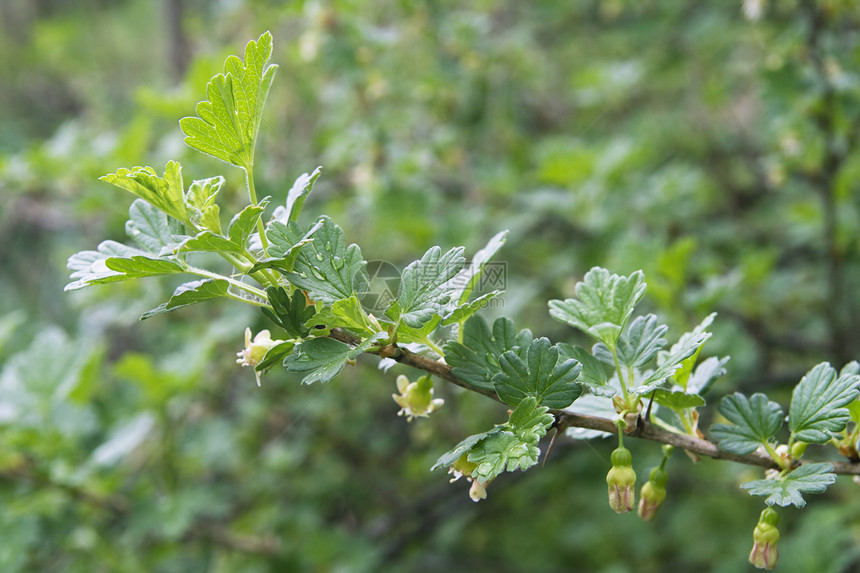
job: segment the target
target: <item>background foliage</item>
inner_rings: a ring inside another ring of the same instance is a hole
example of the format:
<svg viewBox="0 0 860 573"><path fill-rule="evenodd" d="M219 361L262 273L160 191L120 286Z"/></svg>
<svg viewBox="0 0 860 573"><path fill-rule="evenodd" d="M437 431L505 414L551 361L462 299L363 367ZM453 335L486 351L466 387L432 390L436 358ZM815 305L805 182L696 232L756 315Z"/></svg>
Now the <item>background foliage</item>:
<svg viewBox="0 0 860 573"><path fill-rule="evenodd" d="M396 370L384 375L369 360L349 369L328 388L298 386L299 377L279 369L264 377L262 390L234 362L244 328L269 328L262 314L214 303L137 323L138 316L169 296L176 284L155 280L61 295L67 255L108 238L121 240L130 197L96 179L119 168L181 159L188 180L221 172L225 166L183 147L176 120L190 114L224 57L271 28L280 67L263 120L257 168L258 193L280 203L297 175L325 166L305 210L332 215L367 257L402 265L435 244L475 251L500 229L511 229L499 258L508 264L504 312L535 333L563 342L571 331L548 319L546 299L571 297L573 286L593 264L626 274L642 268L649 282L644 304L662 315L676 335L718 310L706 354L733 356L711 396L765 389L776 398L821 359L840 365L860 355L853 329L858 313L858 123L860 119L860 16L850 0L746 2L506 1L347 2L10 0L0 5L0 194L0 537L2 571L423 571L472 569L506 571L737 571L744 566L759 502L736 489L747 469L706 460L695 466L678 454L670 463L669 499L653 525L617 516L606 508L604 480L611 444L560 441L543 469L494 481L486 501L473 505L464 487L428 470L437 457L465 436L504 419L504 406L436 384L447 405L428 420L405 423L391 398ZM860 506L854 484L844 478L823 498L814 498L801 521L789 510L782 517L781 571L845 571L857 566ZM661 455L654 444L630 443L637 466L654 465ZM231 168L222 198L241 200L241 171Z"/></svg>

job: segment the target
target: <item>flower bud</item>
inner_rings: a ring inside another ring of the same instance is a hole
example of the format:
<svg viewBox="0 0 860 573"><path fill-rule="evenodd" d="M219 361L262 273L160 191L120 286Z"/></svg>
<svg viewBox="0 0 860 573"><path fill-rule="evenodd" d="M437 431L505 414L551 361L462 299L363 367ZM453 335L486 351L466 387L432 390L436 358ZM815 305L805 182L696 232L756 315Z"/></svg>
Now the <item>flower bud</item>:
<svg viewBox="0 0 860 573"><path fill-rule="evenodd" d="M469 495L473 502L477 502L487 497L486 488L486 483L480 481L476 479L473 480L470 488Z"/></svg>
<svg viewBox="0 0 860 573"><path fill-rule="evenodd" d="M767 507L761 514L759 521L754 531L754 545L750 554L749 559L750 563L760 569L772 570L776 565L778 558L777 543L779 539L779 532L777 526L779 519L778 515L773 508Z"/></svg>
<svg viewBox="0 0 860 573"><path fill-rule="evenodd" d="M650 472L649 477L649 481L644 484L641 490L638 510L638 514L644 521L652 521L666 497L666 486L668 479L668 474L662 467L658 466L653 468Z"/></svg>
<svg viewBox="0 0 860 573"><path fill-rule="evenodd" d="M804 454L807 447L807 443L803 442L797 442L792 445L790 452L793 458L797 459L801 458Z"/></svg>
<svg viewBox="0 0 860 573"><path fill-rule="evenodd" d="M629 450L620 445L612 452L611 459L613 465L607 475L609 503L612 509L619 514L626 513L632 510L635 504L635 489L636 474L632 467L632 456Z"/></svg>
<svg viewBox="0 0 860 573"><path fill-rule="evenodd" d="M438 409L445 403L441 398L433 399L433 384L429 375L421 377L415 382L410 383L407 377L399 374L396 381L399 394L392 394L393 399L401 408L397 415L407 415L407 421L411 422L414 417L428 417L429 414Z"/></svg>

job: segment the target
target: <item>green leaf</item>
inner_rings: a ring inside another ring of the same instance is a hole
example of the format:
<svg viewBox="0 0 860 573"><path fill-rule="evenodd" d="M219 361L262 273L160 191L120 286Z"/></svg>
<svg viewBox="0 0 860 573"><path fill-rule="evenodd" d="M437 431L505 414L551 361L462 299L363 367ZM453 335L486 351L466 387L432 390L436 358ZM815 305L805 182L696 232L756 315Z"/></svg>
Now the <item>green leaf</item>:
<svg viewBox="0 0 860 573"><path fill-rule="evenodd" d="M608 384L608 377L603 363L594 356L586 349L579 346L574 346L563 343L559 343L557 346L560 356L565 359L571 358L577 360L582 366L582 371L577 379L577 383L588 389L591 394L598 396L611 397L615 395L617 390Z"/></svg>
<svg viewBox="0 0 860 573"><path fill-rule="evenodd" d="M280 363L291 353L295 346L295 341L289 340L275 345L268 350L261 361L255 368L255 372L264 372L276 364Z"/></svg>
<svg viewBox="0 0 860 573"><path fill-rule="evenodd" d="M483 318L476 315L468 319L463 327L463 343L450 341L443 347L446 362L451 366L454 375L476 388L487 390L494 390L492 380L493 376L501 371L497 358L507 351L513 351L524 357L526 350L532 339L532 334L527 328L517 333L513 320L502 316L494 322L491 330Z"/></svg>
<svg viewBox="0 0 860 573"><path fill-rule="evenodd" d="M224 73L213 76L207 86L207 101L201 101L196 108L197 117L185 117L180 120L180 126L185 136L185 142L189 147L248 170L252 167L255 144L264 107L277 66L268 63L272 53L272 35L267 31L256 41L250 41L245 48L244 63L236 56L227 57L224 67Z"/></svg>
<svg viewBox="0 0 860 573"><path fill-rule="evenodd" d="M443 254L440 247L434 246L429 249L420 260L411 263L403 270L397 296L385 313L390 318L396 321L401 321L411 327L419 329L436 315L445 316L445 306L451 299L454 288L448 283L461 269L465 260L463 256L464 247L453 248Z"/></svg>
<svg viewBox="0 0 860 573"><path fill-rule="evenodd" d="M270 287L266 289L267 297L272 308L263 307L262 312L270 319L281 327L293 338L303 338L307 336L310 330L305 324L315 315L315 309L313 305L308 305L307 299L302 291L296 289L291 297L283 287Z"/></svg>
<svg viewBox="0 0 860 573"><path fill-rule="evenodd" d="M172 254L178 242L170 229L167 215L142 199L136 199L129 208L129 219L126 223L125 228L127 235L145 250L157 256L167 254Z"/></svg>
<svg viewBox="0 0 860 573"><path fill-rule="evenodd" d="M163 177L159 177L154 168L137 166L130 169L119 169L116 173L104 175L99 179L131 192L154 206L166 214L182 222L188 222L188 217L183 196L183 185L181 173L181 167L178 162L170 161L166 165Z"/></svg>
<svg viewBox="0 0 860 573"><path fill-rule="evenodd" d="M372 335L378 332L367 316L361 306L357 296L353 295L347 299L336 301L329 307L322 308L306 323L306 327L324 326L330 328L341 327L363 336ZM295 291L300 295L300 291Z"/></svg>
<svg viewBox="0 0 860 573"><path fill-rule="evenodd" d="M185 196L185 204L189 217L190 223L196 227L211 231L216 234L221 234L220 208L215 202L217 194L226 181L222 175L206 179L193 181Z"/></svg>
<svg viewBox="0 0 860 573"><path fill-rule="evenodd" d="M431 467L431 471L445 467L449 467L457 461L463 454L468 452L478 443L502 431L504 426L499 425L489 431L469 436L460 442L453 448L438 458L435 464Z"/></svg>
<svg viewBox="0 0 860 573"><path fill-rule="evenodd" d="M777 403L768 400L766 395L759 393L754 394L749 399L741 393L735 393L723 398L719 407L719 412L733 424L716 424L711 427L711 433L719 442L719 448L727 452L740 455L746 455L756 450L759 446L767 444L775 435L782 425L783 421L783 411Z"/></svg>
<svg viewBox="0 0 860 573"><path fill-rule="evenodd" d="M64 291L73 291L89 286L146 277L183 272L184 268L179 263L167 258L152 258L151 254L113 241L105 241L98 246L98 251L82 251L71 256L66 266L73 271L69 277L74 280L65 286Z"/></svg>
<svg viewBox="0 0 860 573"><path fill-rule="evenodd" d="M807 373L793 391L789 411L789 427L796 440L811 443L826 443L845 428L851 417L847 406L857 398L860 376L850 373L838 377L836 370L827 363L820 363Z"/></svg>
<svg viewBox="0 0 860 573"><path fill-rule="evenodd" d="M487 482L493 479L505 471L524 470L538 462L540 451L536 446L524 443L511 431L503 430L482 440L472 447L467 457L468 461L478 465L472 472L472 477L480 482Z"/></svg>
<svg viewBox="0 0 860 573"><path fill-rule="evenodd" d="M568 406L582 394L582 386L574 383L582 368L576 360L570 359L559 362L558 349L546 338L534 339L528 347L525 361L514 351L507 351L498 359L501 372L495 375L492 380L497 393L502 401L511 406L517 406L525 397L534 396L540 405L560 409Z"/></svg>
<svg viewBox="0 0 860 573"><path fill-rule="evenodd" d="M185 269L178 264L166 259L154 259L147 256L135 256L128 258L107 258L104 262L105 266L112 271L119 273L122 277L116 280L124 280L134 278L141 278L151 276L181 272Z"/></svg>
<svg viewBox="0 0 860 573"><path fill-rule="evenodd" d="M498 233L489 241L485 247L477 252L470 263L464 268L460 270L456 276L451 280L454 287L451 297L457 304L459 308L466 304L470 296L479 282L487 264L506 242L508 231L506 230Z"/></svg>
<svg viewBox="0 0 860 573"><path fill-rule="evenodd" d="M176 252L244 252L247 247L248 239L255 229L258 221L268 203L268 197L256 205L248 205L241 212L234 216L228 227L228 237L206 230L201 232L194 237L188 239L179 246Z"/></svg>
<svg viewBox="0 0 860 573"><path fill-rule="evenodd" d="M692 373L695 364L701 351L701 345L698 350L692 355L680 362L680 366L673 375L674 381L683 388L687 388L688 381ZM684 337L696 336L701 333L704 333L709 326L713 323L716 313L711 313L694 329L682 337L679 343L684 341ZM725 361L729 360L726 357Z"/></svg>
<svg viewBox="0 0 860 573"><path fill-rule="evenodd" d="M564 300L553 300L549 302L550 314L554 319L568 324L592 336L610 348L614 348L621 333L636 305L645 293L646 286L642 271L636 271L628 277L611 274L605 268L595 267L586 274L583 281L576 285L575 292L577 297Z"/></svg>
<svg viewBox="0 0 860 573"><path fill-rule="evenodd" d="M791 504L800 509L807 504L802 495L804 493L822 493L826 491L827 487L836 481L836 474L832 473L833 467L830 463L823 463L806 463L787 474L776 479L763 479L747 482L741 485L741 488L749 490L750 495L769 496L764 500L767 505L778 505L784 507Z"/></svg>
<svg viewBox="0 0 860 573"><path fill-rule="evenodd" d="M260 260L248 272L248 275L264 268L274 268L285 273L292 271L300 249L311 242L315 233L324 226L324 220L321 219L304 232L297 223L291 221L287 223L275 220L270 222L267 226L265 232L270 244L267 252L270 256Z"/></svg>
<svg viewBox="0 0 860 573"><path fill-rule="evenodd" d="M543 437L554 422L554 417L548 413L548 408L545 406L538 406L536 397L528 397L523 399L511 414L508 424L516 435L525 443L530 444L536 444Z"/></svg>
<svg viewBox="0 0 860 573"><path fill-rule="evenodd" d="M654 394L654 401L660 405L671 409L679 413L686 409L703 406L707 403L700 395L687 393L682 391L670 391L662 389L658 389Z"/></svg>
<svg viewBox="0 0 860 573"><path fill-rule="evenodd" d="M207 279L184 283L176 288L173 294L167 302L143 314L139 319L143 320L153 316L205 301L227 296L229 284L227 280L223 279Z"/></svg>
<svg viewBox="0 0 860 573"><path fill-rule="evenodd" d="M726 373L725 364L729 361L729 357L718 358L716 357L709 357L700 364L692 375L687 378L686 385L686 391L689 393L703 395L710 389L715 380Z"/></svg>
<svg viewBox="0 0 860 573"><path fill-rule="evenodd" d="M430 335L439 325L442 319L437 315L433 317L430 321L426 323L420 328L413 328L402 323L397 331L397 339L398 343L416 343L426 345L427 340ZM389 322L380 320L380 324L389 325Z"/></svg>
<svg viewBox="0 0 860 573"><path fill-rule="evenodd" d="M664 324L659 324L655 314L635 318L620 337L617 350L618 356L622 364L635 367L640 367L651 361L666 343L665 335L668 330L668 326Z"/></svg>
<svg viewBox="0 0 860 573"><path fill-rule="evenodd" d="M315 183L321 174L322 166L315 169L311 174L305 173L298 177L288 193L285 205L285 211L283 216L286 221L297 221L306 198L312 190ZM278 213L274 214L277 218Z"/></svg>
<svg viewBox="0 0 860 573"><path fill-rule="evenodd" d="M284 361L284 366L292 372L309 372L301 381L305 384L311 384L315 382L325 383L341 372L347 362L354 360L377 340L385 336L385 333L376 333L354 348L340 341L325 337L315 338L301 342Z"/></svg>
<svg viewBox="0 0 860 573"><path fill-rule="evenodd" d="M659 352L657 361L658 367L652 372L646 374L643 379L637 381L637 386L630 388L629 392L640 394L646 394L661 386L683 365L685 360L697 354L704 343L710 338L711 334L700 330L702 325L693 330L693 331L683 334L669 352Z"/></svg>
<svg viewBox="0 0 860 573"><path fill-rule="evenodd" d="M524 470L538 463L540 452L537 444L551 426L554 420L553 416L547 413L548 407L538 405L535 397L524 398L511 414L508 424L501 426L501 430L478 441L470 448L467 460L478 465L472 473L472 477L482 482L490 481L504 471Z"/></svg>
<svg viewBox="0 0 860 573"><path fill-rule="evenodd" d="M502 294L505 291L498 290L484 294L473 300L462 304L456 308L442 321L442 325L445 326L457 323L461 324L477 312L488 306L493 299Z"/></svg>
<svg viewBox="0 0 860 573"><path fill-rule="evenodd" d="M312 300L329 304L349 297L363 291L368 282L366 266L359 247L354 244L347 246L342 229L325 215L321 219L322 225L313 234L312 240L299 248L293 267L293 271L286 273L289 281L297 287L307 291Z"/></svg>

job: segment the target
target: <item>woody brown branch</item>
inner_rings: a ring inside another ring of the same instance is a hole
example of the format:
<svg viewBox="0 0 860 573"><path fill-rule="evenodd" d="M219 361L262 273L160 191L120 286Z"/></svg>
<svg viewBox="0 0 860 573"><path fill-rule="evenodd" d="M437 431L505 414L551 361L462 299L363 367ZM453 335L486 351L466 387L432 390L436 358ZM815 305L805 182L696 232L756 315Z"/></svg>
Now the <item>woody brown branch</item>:
<svg viewBox="0 0 860 573"><path fill-rule="evenodd" d="M667 431L657 427L641 418L636 427L624 432L626 436L652 441L677 447L689 452L702 456L766 468L781 469L769 455L758 451L745 455L733 454L720 450L714 442L688 435ZM471 391L499 400L494 391L474 387L454 375L451 367L445 363L410 351L402 347L389 348L386 354L398 362L433 374L446 381ZM615 422L610 419L558 410L550 410L556 419L556 425L561 431L570 428L580 428L601 431L613 434L618 431ZM846 475L860 475L860 463L839 462L831 461L835 473ZM332 338L356 347L362 340L341 328L333 328L330 334ZM379 354L378 350L369 353Z"/></svg>

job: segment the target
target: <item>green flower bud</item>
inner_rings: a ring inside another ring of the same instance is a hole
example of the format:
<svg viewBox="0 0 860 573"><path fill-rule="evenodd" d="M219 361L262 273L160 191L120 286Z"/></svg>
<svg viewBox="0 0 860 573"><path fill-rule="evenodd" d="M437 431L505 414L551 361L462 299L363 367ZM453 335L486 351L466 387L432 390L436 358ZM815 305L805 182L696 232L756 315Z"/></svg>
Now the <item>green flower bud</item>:
<svg viewBox="0 0 860 573"><path fill-rule="evenodd" d="M607 474L608 494L610 507L619 514L626 513L632 510L635 504L635 490L636 474L632 467L632 456L629 450L620 446L613 451L611 459L613 466Z"/></svg>
<svg viewBox="0 0 860 573"><path fill-rule="evenodd" d="M661 467L659 466L652 469L649 475L649 481L644 484L641 490L638 511L639 517L646 521L652 521L666 497L666 486L668 479L668 473Z"/></svg>
<svg viewBox="0 0 860 573"><path fill-rule="evenodd" d="M807 447L807 443L803 442L797 442L792 445L790 452L793 458L797 459L801 458L804 454Z"/></svg>
<svg viewBox="0 0 860 573"><path fill-rule="evenodd" d="M777 528L779 517L775 510L768 506L761 514L759 521L754 531L754 545L751 551L749 558L750 563L760 569L772 570L776 565L778 558L777 543L779 539L779 532Z"/></svg>

